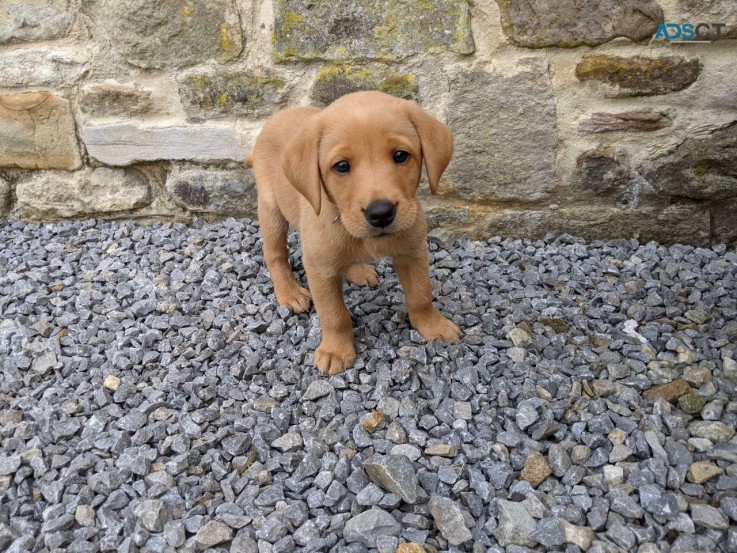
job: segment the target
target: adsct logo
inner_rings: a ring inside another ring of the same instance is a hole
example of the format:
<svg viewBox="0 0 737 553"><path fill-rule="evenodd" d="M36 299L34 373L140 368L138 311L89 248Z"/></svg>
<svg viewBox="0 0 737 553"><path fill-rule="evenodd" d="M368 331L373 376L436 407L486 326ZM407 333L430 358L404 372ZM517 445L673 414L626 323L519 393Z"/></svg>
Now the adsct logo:
<svg viewBox="0 0 737 553"><path fill-rule="evenodd" d="M699 23L695 24L689 23L680 24L676 23L661 23L658 28L654 38L656 40L666 40L671 43L709 43L720 38L722 33L722 29L727 25L724 23Z"/></svg>

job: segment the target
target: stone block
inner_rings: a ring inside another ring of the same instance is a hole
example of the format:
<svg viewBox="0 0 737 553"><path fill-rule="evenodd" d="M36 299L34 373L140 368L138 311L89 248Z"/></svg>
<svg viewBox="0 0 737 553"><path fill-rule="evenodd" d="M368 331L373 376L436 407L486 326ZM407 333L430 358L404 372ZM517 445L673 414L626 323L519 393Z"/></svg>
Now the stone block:
<svg viewBox="0 0 737 553"><path fill-rule="evenodd" d="M120 56L134 66L146 68L178 68L206 62L212 58L221 63L235 60L242 52L243 42L239 13L233 0L163 0L154 2L147 0L82 0L82 10L106 31Z"/></svg>
<svg viewBox="0 0 737 553"><path fill-rule="evenodd" d="M79 81L88 72L87 55L84 51L60 47L53 50L35 49L14 49L0 53L0 88L63 86L68 87Z"/></svg>
<svg viewBox="0 0 737 553"><path fill-rule="evenodd" d="M176 204L191 211L211 213L232 216L237 215L257 218L257 201L255 181L252 171L240 170L227 171L211 170L186 170L171 174L166 183L166 189Z"/></svg>
<svg viewBox="0 0 737 553"><path fill-rule="evenodd" d="M327 105L339 97L354 92L366 90L376 90L402 98L416 101L418 93L417 79L411 75L387 70L386 68L378 69L347 65L332 65L322 69L314 81L311 91L311 100L318 105Z"/></svg>
<svg viewBox="0 0 737 553"><path fill-rule="evenodd" d="M724 128L713 132L708 136L701 138L692 137L685 140L673 153L656 159L646 164L640 172L658 193L670 196L684 197L699 200L709 199L718 200L737 197L737 123L732 123Z"/></svg>
<svg viewBox="0 0 737 553"><path fill-rule="evenodd" d="M0 94L0 167L14 167L32 169L48 169L52 168L71 170L78 168L81 163L80 154L76 140L75 125L68 100L47 92L30 92L18 94Z"/></svg>
<svg viewBox="0 0 737 553"><path fill-rule="evenodd" d="M73 15L69 8L69 0L34 0L33 2L17 0L8 0L0 3L0 44L57 39L64 36L73 22Z"/></svg>
<svg viewBox="0 0 737 553"><path fill-rule="evenodd" d="M582 81L596 81L604 84L606 97L617 97L661 95L685 89L697 80L702 68L699 59L674 56L667 56L651 58L636 56L626 58L622 57L596 54L584 57L577 65L575 71L576 77Z"/></svg>
<svg viewBox="0 0 737 553"><path fill-rule="evenodd" d="M548 232L556 234L568 233L589 240L605 240L617 237L633 237L643 242L652 240L667 244L677 243L699 245L708 245L710 241L710 216L707 209L700 205L672 205L664 208L652 207L641 207L637 209L620 209L616 207L588 206L574 206L555 209L537 210L492 210L479 216L473 232L476 236L485 237L497 235L521 238L542 238Z"/></svg>
<svg viewBox="0 0 737 553"><path fill-rule="evenodd" d="M441 199L437 202L430 200L424 200L422 201L427 223L428 231L437 228L461 228L468 224L469 220L469 206L457 207L449 205Z"/></svg>
<svg viewBox="0 0 737 553"><path fill-rule="evenodd" d="M344 0L277 0L274 7L275 17L273 41L275 61L323 59L328 60L378 59L390 62L420 53L449 51L470 55L474 50L468 3L464 0L446 0L442 2L430 2L426 0L381 0L377 2Z"/></svg>
<svg viewBox="0 0 737 553"><path fill-rule="evenodd" d="M148 112L152 107L151 96L153 92L139 85L130 83L119 83L115 81L104 81L87 84L81 87L78 97L79 106L83 113L98 117L109 117L118 116L133 117L142 115Z"/></svg>
<svg viewBox="0 0 737 553"><path fill-rule="evenodd" d="M263 116L271 114L285 104L288 88L285 80L280 77L264 74L260 75L237 71L218 69L199 69L181 74L178 78L179 89L184 108L189 118L195 120L233 116Z"/></svg>
<svg viewBox="0 0 737 553"><path fill-rule="evenodd" d="M579 189L593 192L598 195L608 195L615 194L620 201L627 197L632 179L632 174L629 163L624 155L609 148L599 148L582 153L577 159L573 182L575 187Z"/></svg>
<svg viewBox="0 0 737 553"><path fill-rule="evenodd" d="M663 11L657 3L651 0L629 0L603 2L599 0L560 0L556 2L549 2L545 0L496 0L500 10L502 26L507 36L518 45L531 48L558 47L570 48L585 45L593 46L605 43L617 37L625 37L637 42L648 39L654 35L660 22L663 22Z"/></svg>
<svg viewBox="0 0 737 553"><path fill-rule="evenodd" d="M22 181L16 184L17 212L21 218L33 220L50 220L69 217L89 216L101 214L106 215L138 208L149 204L151 200L148 181L139 171L102 168L96 168L73 173L55 172L44 172L33 175L29 180Z"/></svg>
<svg viewBox="0 0 737 553"><path fill-rule="evenodd" d="M672 126L672 119L665 114L651 111L629 111L631 112L607 113L596 112L592 114L590 118L583 121L579 124L579 131L583 133L626 132L641 132L652 131Z"/></svg>
<svg viewBox="0 0 737 553"><path fill-rule="evenodd" d="M0 217L5 217L9 211L11 206L11 190L10 185L7 181L0 177Z"/></svg>
<svg viewBox="0 0 737 553"><path fill-rule="evenodd" d="M528 201L544 199L559 183L554 170L557 138L555 105L547 61L539 58L523 58L510 68L491 70L462 70L451 76L448 123L455 135L455 154L447 173L455 191L460 197L470 200L519 200Z"/></svg>
<svg viewBox="0 0 737 553"><path fill-rule="evenodd" d="M436 242L446 247L450 247L454 240L467 229L471 218L471 208L467 205L463 206L442 197L438 198L433 197L428 194L419 194L426 220L428 239Z"/></svg>
<svg viewBox="0 0 737 553"><path fill-rule="evenodd" d="M715 202L711 209L713 225L712 224L713 234L712 238L714 244L723 243L733 248L737 248L737 217L734 215L737 214L737 199L733 199L725 201Z"/></svg>
<svg viewBox="0 0 737 553"><path fill-rule="evenodd" d="M243 161L246 147L232 128L210 125L159 127L148 127L127 123L102 125L86 125L82 127L82 135L89 155L102 163L115 166L131 165L137 162L164 160L189 160L199 162L206 162L226 160Z"/></svg>

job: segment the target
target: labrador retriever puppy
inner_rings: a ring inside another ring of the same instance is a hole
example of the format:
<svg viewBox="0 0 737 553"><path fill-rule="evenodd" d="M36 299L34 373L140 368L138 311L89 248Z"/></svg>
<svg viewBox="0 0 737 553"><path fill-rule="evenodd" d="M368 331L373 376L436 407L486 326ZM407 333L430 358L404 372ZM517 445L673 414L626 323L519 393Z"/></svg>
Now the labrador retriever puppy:
<svg viewBox="0 0 737 553"><path fill-rule="evenodd" d="M378 92L356 92L340 98L322 110L308 106L283 110L267 121L244 165L254 168L258 193L258 211L265 261L272 278L277 301L298 313L307 310L312 299L321 323L322 339L313 361L322 374L339 374L352 364L356 357L351 317L343 301L343 279L358 285L374 286L379 282L375 270L366 262L390 255L405 295L410 324L427 340L441 339L451 343L459 339L459 328L434 309L429 273L425 217L416 195L423 161L432 193L435 189L453 154L451 129L421 110L417 104ZM287 234L289 224L298 229L303 247L303 262L310 290L297 284L288 261Z"/></svg>

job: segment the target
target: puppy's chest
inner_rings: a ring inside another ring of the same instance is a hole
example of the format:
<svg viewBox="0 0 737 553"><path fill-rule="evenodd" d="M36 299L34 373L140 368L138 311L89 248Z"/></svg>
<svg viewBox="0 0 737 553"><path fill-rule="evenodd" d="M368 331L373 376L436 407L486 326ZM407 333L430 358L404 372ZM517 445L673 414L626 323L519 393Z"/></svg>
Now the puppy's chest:
<svg viewBox="0 0 737 553"><path fill-rule="evenodd" d="M411 255L412 248L407 242L395 237L387 237L367 240L363 240L348 252L346 252L346 259L353 263L358 262L368 262L377 260L386 257L394 257L400 255Z"/></svg>

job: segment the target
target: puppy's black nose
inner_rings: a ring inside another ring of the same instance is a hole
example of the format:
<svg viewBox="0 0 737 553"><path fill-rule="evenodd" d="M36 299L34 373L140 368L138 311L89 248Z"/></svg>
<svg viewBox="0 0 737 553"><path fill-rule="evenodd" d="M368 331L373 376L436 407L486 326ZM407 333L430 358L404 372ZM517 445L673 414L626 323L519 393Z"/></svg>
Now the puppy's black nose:
<svg viewBox="0 0 737 553"><path fill-rule="evenodd" d="M380 228L386 227L392 223L395 217L396 211L395 206L392 202L384 200L380 200L371 203L364 211L365 218L372 226Z"/></svg>

